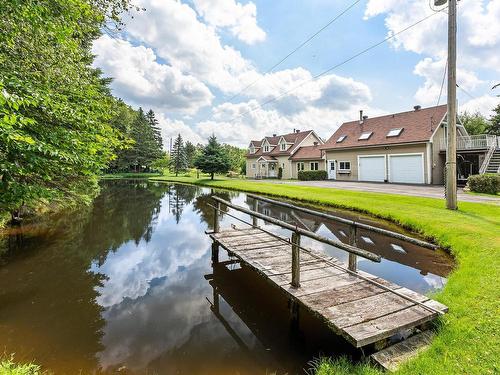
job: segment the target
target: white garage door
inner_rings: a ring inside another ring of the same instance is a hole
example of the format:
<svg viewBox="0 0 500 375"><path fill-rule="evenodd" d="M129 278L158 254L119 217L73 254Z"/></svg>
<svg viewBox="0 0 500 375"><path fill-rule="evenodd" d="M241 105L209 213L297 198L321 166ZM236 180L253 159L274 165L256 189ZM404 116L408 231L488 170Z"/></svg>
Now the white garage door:
<svg viewBox="0 0 500 375"><path fill-rule="evenodd" d="M389 155L389 181L397 183L424 183L423 166L423 155Z"/></svg>
<svg viewBox="0 0 500 375"><path fill-rule="evenodd" d="M358 179L361 181L369 181L384 182L386 174L385 171L385 156L359 156L359 170Z"/></svg>

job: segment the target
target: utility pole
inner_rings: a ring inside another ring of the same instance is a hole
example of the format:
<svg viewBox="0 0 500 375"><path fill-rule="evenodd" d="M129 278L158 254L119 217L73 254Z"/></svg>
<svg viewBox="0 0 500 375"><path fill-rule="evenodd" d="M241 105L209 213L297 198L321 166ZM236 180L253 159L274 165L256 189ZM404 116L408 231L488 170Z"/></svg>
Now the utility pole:
<svg viewBox="0 0 500 375"><path fill-rule="evenodd" d="M446 165L446 208L452 210L457 210L457 183L456 160L456 119L457 115L456 100L456 40L457 24L456 18L457 4L456 0L448 0L448 70L447 99L447 142Z"/></svg>

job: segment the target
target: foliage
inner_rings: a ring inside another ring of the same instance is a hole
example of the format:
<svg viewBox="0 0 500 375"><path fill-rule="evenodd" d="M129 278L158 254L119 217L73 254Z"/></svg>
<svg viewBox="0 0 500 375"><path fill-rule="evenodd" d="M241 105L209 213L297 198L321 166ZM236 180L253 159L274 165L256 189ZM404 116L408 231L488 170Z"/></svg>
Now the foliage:
<svg viewBox="0 0 500 375"><path fill-rule="evenodd" d="M176 181L214 188L222 188L265 194L324 206L325 208L336 207L364 212L389 220L417 233L451 251L456 258L458 266L449 277L443 290L432 297L449 307L449 312L440 319L442 324L430 348L399 370L398 374L495 374L499 369L500 347L498 343L500 321L497 317L500 294L498 283L500 266L498 234L500 223L499 207L495 204L460 202L458 211L447 210L443 200L439 199L316 187L235 180L218 180L158 177L153 180ZM363 364L352 365L352 373L369 374L378 371ZM337 368L326 363L321 374L342 374Z"/></svg>
<svg viewBox="0 0 500 375"><path fill-rule="evenodd" d="M176 175L177 177L179 173L187 171L188 166L188 161L186 157L185 149L182 137L179 133L171 150L170 161L170 171Z"/></svg>
<svg viewBox="0 0 500 375"><path fill-rule="evenodd" d="M194 162L199 154L200 154L203 147L202 145L195 145L189 141L186 141L185 146L185 151L186 157L188 164L188 168L194 168Z"/></svg>
<svg viewBox="0 0 500 375"><path fill-rule="evenodd" d="M119 107L118 115L113 120L113 125L127 136L131 141L126 149L119 153L118 157L110 166L109 171L136 171L134 172L149 171L155 162L155 161L164 157L163 146L160 132L154 112L150 109L146 115L141 107L137 111L122 103Z"/></svg>
<svg viewBox="0 0 500 375"><path fill-rule="evenodd" d="M229 170L240 174L246 165L246 158L245 156L247 152L246 150L227 144L225 144L222 146L229 159L230 163L230 168Z"/></svg>
<svg viewBox="0 0 500 375"><path fill-rule="evenodd" d="M327 172L323 170L305 171L300 170L302 171L298 171L298 179L303 181L318 180L326 180L327 178Z"/></svg>
<svg viewBox="0 0 500 375"><path fill-rule="evenodd" d="M151 169L163 172L169 168L170 164L170 156L167 152L163 152L163 156L155 160L151 163Z"/></svg>
<svg viewBox="0 0 500 375"><path fill-rule="evenodd" d="M489 122L487 120L480 112L470 113L466 111L460 115L460 119L462 124L467 131L469 135L477 135L486 133L490 126Z"/></svg>
<svg viewBox="0 0 500 375"><path fill-rule="evenodd" d="M493 194L495 195L500 192L500 174L483 174L479 175L472 175L468 177L467 184L471 191L479 193Z"/></svg>
<svg viewBox="0 0 500 375"><path fill-rule="evenodd" d="M280 167L278 169L278 179L282 179L283 175L283 169L284 168Z"/></svg>
<svg viewBox="0 0 500 375"><path fill-rule="evenodd" d="M500 136L500 104L498 104L493 111L496 113L490 118L490 126L487 133L499 136Z"/></svg>
<svg viewBox="0 0 500 375"><path fill-rule="evenodd" d="M227 173L231 166L231 162L227 154L222 146L218 142L215 136L212 135L209 139L207 145L203 149L201 153L195 161L195 166L200 169L204 173L209 173L213 181L215 173Z"/></svg>
<svg viewBox="0 0 500 375"><path fill-rule="evenodd" d="M100 29L109 21L119 21L118 15L129 8L128 0L2 0L0 7L0 125L0 210L16 211L24 204L30 204L43 198L47 199L58 198L84 199L92 189L97 187L94 176L113 159L115 149L121 147L122 141L119 132L110 125L114 100L110 95L107 85L110 81L100 77L100 72L91 67L93 57L91 51L92 41L100 35Z"/></svg>
<svg viewBox="0 0 500 375"><path fill-rule="evenodd" d="M41 371L40 366L31 363L27 364L18 364L14 363L12 358L7 360L0 360L0 374L5 375L42 375L44 372Z"/></svg>

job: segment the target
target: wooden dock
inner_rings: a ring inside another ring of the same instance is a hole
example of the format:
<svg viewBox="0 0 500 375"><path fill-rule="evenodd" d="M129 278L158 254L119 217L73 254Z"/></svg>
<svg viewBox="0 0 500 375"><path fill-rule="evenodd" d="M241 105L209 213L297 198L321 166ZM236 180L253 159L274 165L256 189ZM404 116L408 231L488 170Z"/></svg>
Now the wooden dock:
<svg viewBox="0 0 500 375"><path fill-rule="evenodd" d="M250 267L287 295L294 303L307 309L327 323L329 327L356 347L363 347L417 327L432 320L447 311L447 307L420 294L375 276L345 265L337 260L322 253L300 247L300 237L298 244L292 237L292 243L286 240L257 227L245 228L235 228L220 230L217 215L214 230L210 235L214 243L213 259L217 262L219 245L232 256L238 259L242 265ZM215 210L220 210L220 204Z"/></svg>

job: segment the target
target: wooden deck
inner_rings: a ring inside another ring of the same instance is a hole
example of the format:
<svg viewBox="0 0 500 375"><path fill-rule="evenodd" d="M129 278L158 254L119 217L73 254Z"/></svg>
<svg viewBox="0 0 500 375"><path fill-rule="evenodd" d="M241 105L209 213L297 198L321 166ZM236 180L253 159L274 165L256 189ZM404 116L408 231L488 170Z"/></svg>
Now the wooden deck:
<svg viewBox="0 0 500 375"><path fill-rule="evenodd" d="M356 347L363 347L435 319L440 314L432 309L447 312L447 307L420 294L394 284L370 274L360 271L354 274L346 269L346 265L322 253L311 251L300 251L300 288L291 287L292 275L292 246L258 228L243 229L233 228L209 234L214 242L227 250L229 254L239 259L242 264L252 268L295 301L325 321L337 333L341 335ZM431 308L426 308L362 278L363 277L372 280Z"/></svg>

